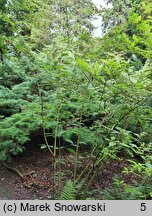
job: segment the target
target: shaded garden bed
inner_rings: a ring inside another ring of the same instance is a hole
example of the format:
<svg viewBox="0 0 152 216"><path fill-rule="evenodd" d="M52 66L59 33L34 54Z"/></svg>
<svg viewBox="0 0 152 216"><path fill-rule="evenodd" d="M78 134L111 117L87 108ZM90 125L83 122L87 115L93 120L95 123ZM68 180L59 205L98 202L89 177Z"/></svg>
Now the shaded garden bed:
<svg viewBox="0 0 152 216"><path fill-rule="evenodd" d="M31 145L33 146L28 146L25 152L13 158L8 164L17 168L24 176L24 180L18 176L13 172L2 166L0 168L0 177L1 175L0 184L0 199L18 199L16 200L24 199L51 199L52 197L53 186L52 173L52 158L50 154L47 150L41 150L38 145ZM114 175L123 175L120 173L127 164L126 160L123 159L119 161L113 160L109 161L102 170L101 169L95 179L94 183L92 184L91 189L93 191L92 195L88 193L88 197L92 196L95 198L99 198L100 194L102 194L102 190L112 187L112 179ZM61 181L61 186L63 186L68 180L72 178L73 171L74 167L74 161L72 153L62 152L62 159L64 162L61 168L62 169L61 176L62 174ZM84 164L87 163L87 158L82 157L80 161L82 161L78 165L78 173L80 173L84 167ZM123 176L126 182L130 182L132 177L124 175Z"/></svg>

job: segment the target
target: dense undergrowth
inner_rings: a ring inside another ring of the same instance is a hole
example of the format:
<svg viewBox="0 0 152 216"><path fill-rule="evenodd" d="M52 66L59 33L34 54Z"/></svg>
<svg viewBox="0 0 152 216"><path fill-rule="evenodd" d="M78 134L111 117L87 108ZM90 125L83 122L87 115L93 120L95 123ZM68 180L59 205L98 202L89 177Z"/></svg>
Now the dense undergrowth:
<svg viewBox="0 0 152 216"><path fill-rule="evenodd" d="M130 167L125 168L123 172L132 173L139 176L138 181L128 185L121 179L115 179L113 188L105 190L100 198L115 199L151 199L152 195L151 187L152 181L152 160L151 156L152 150L152 93L151 89L152 83L152 56L151 2L130 3L128 10L121 11L123 19L118 19L112 27L108 22L113 17L105 17L106 12L97 9L90 1L84 1L77 4L74 0L55 3L47 1L42 5L42 1L28 1L14 1L8 2L3 0L0 16L0 107L0 160L4 161L13 156L25 151L26 143L30 142L31 136L44 136L43 142L39 143L42 149L47 148L54 159L52 177L54 181L54 198L59 196L61 191L61 199L79 199L84 198L99 170L104 168L104 164L111 159L119 160L118 152L124 151L130 163ZM61 155L62 149L69 151L74 155L74 168L72 177L65 186L56 186L56 179L60 178L62 183L62 176L57 171L59 164L56 159ZM104 13L105 35L101 38L95 38L92 34L93 27L90 21L95 13L100 15ZM81 174L77 175L77 166L81 152L81 147L89 159ZM119 3L115 0L113 9L105 9L115 12ZM81 6L85 4L85 9Z"/></svg>

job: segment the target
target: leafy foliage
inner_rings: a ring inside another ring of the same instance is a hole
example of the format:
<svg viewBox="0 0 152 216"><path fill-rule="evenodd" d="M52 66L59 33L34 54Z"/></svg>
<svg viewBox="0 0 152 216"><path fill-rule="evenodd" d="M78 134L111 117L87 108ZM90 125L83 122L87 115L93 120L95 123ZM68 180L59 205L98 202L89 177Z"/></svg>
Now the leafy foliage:
<svg viewBox="0 0 152 216"><path fill-rule="evenodd" d="M152 52L151 3L147 0L145 5L143 1L110 1L113 7L105 11L104 18L105 35L101 38L95 38L92 34L93 29L92 20L100 12L91 1L71 1L46 1L14 0L9 2L1 1L0 26L1 30L0 41L0 137L0 162L8 159L12 154L16 155L23 151L33 134L44 135L43 147L47 147L55 159L58 149L62 149L60 142L75 156L74 185L78 183L82 185L81 189L89 188L95 175L110 158L118 159L118 153L123 151L132 160L143 159L143 167L151 154L152 126L151 122L152 112L151 108L152 102L151 93L152 75L152 65L151 56ZM77 166L81 149L85 150L91 160L78 177ZM66 198L73 198L74 194L73 184L71 180L66 184L62 195ZM143 198L143 192L136 192L134 197ZM143 173L147 176L148 172L143 169ZM127 196L132 196L128 191ZM54 177L56 173L54 168Z"/></svg>
<svg viewBox="0 0 152 216"><path fill-rule="evenodd" d="M152 198L151 189L152 180L151 182L152 170L152 168L151 163L148 162L144 164L138 163L134 161L130 161L131 165L129 168L126 167L123 172L128 174L131 173L137 176L137 180L130 184L125 183L124 180L117 178L114 179L113 188L109 189L106 189L103 193L103 199L109 199L111 200L116 199L120 200L121 199L127 200L139 199L150 199Z"/></svg>

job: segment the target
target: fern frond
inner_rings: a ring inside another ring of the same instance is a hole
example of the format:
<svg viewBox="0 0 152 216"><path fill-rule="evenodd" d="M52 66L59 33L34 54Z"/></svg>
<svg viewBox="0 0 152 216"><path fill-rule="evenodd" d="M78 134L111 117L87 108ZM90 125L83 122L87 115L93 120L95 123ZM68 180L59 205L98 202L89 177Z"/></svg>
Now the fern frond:
<svg viewBox="0 0 152 216"><path fill-rule="evenodd" d="M75 200L76 192L73 182L70 180L66 182L65 186L64 186L60 196L60 200Z"/></svg>

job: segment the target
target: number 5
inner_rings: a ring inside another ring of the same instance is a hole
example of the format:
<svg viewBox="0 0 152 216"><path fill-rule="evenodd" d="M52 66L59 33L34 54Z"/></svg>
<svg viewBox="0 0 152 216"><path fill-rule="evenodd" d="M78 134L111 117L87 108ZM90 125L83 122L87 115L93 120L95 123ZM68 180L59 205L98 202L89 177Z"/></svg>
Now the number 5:
<svg viewBox="0 0 152 216"><path fill-rule="evenodd" d="M140 211L141 209L141 211L145 211L146 209L146 203L141 203Z"/></svg>

